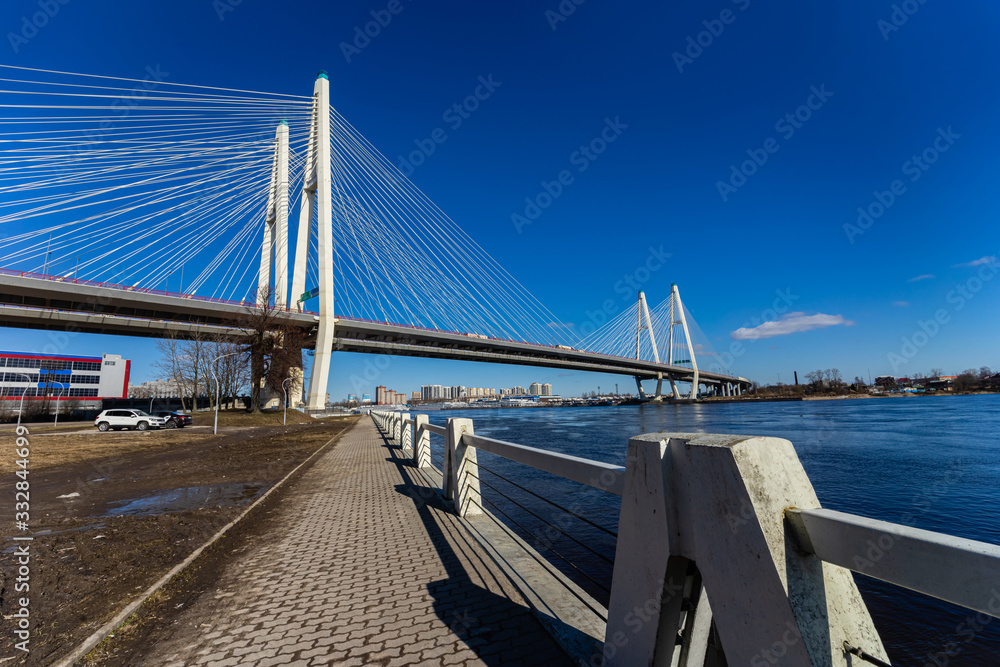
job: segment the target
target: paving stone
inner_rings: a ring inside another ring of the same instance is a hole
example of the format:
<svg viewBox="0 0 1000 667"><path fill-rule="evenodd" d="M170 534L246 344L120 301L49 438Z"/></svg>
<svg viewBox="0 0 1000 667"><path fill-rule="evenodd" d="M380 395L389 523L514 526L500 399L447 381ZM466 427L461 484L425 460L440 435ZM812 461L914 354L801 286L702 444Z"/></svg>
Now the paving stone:
<svg viewBox="0 0 1000 667"><path fill-rule="evenodd" d="M182 612L176 623L147 640L147 653L136 663L144 667L174 664L207 667L291 665L468 665L495 667L502 657L550 667L562 667L571 664L532 615L517 591L435 493L428 494L429 479L403 461L399 449L386 443L370 420L362 420L286 489L266 520L264 536L230 558L212 594L200 597ZM524 650L511 652L511 642L530 649L530 659Z"/></svg>

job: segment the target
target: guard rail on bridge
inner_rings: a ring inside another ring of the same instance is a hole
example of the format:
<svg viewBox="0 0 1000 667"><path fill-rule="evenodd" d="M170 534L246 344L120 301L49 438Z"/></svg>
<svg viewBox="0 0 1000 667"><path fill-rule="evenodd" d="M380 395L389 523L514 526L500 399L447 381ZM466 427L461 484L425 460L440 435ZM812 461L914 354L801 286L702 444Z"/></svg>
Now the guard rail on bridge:
<svg viewBox="0 0 1000 667"><path fill-rule="evenodd" d="M427 415L372 411L371 416L386 437L410 456L413 465L433 472L430 437L444 438L440 490L466 522L497 518L483 507L477 453L478 449L622 497L609 606L596 616L561 614L549 604L533 604L535 610L575 660L586 665L674 665L682 667L724 664L858 665L857 656L870 664L889 664L884 647L851 575L852 571L1000 618L1000 547L821 508L790 441L776 438L726 435L655 433L630 438L625 468L476 435L471 419L449 418L445 427L429 424ZM558 631L569 619L579 619L583 636ZM521 584L528 578L520 571L514 579Z"/></svg>

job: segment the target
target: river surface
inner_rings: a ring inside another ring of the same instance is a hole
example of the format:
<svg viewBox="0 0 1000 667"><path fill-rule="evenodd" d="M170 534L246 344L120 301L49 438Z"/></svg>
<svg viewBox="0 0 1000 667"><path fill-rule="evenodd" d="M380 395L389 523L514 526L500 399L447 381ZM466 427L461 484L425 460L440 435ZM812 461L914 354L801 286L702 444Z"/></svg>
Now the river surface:
<svg viewBox="0 0 1000 667"><path fill-rule="evenodd" d="M980 395L792 402L624 406L614 407L464 410L428 412L431 423L443 424L447 417L472 418L477 434L624 466L629 436L660 431L742 434L780 437L792 441L823 507L1000 545L1000 395ZM485 505L605 605L611 576L616 532L619 498L480 452ZM864 577L855 576L894 665L1000 665L1000 621ZM536 497L548 498L604 529L598 529ZM431 438L434 463L440 467L440 437ZM513 486L498 474L525 488Z"/></svg>

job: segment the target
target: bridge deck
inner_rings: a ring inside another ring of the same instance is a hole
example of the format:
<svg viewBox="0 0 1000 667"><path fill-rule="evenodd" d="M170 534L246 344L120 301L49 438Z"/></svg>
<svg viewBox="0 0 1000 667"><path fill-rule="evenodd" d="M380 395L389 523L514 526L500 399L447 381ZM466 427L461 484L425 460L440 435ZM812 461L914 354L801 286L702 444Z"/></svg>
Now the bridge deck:
<svg viewBox="0 0 1000 667"><path fill-rule="evenodd" d="M256 548L236 557L226 568L214 592L203 595L160 637L151 637L141 665L259 665L545 665L553 667L570 664L525 605L517 590L433 494L420 493L430 485L416 470L404 464L396 449L386 445L371 420L363 419L287 491Z"/></svg>
<svg viewBox="0 0 1000 667"><path fill-rule="evenodd" d="M42 277L6 273L0 269L0 326L148 337L162 337L168 334L186 337L197 333L228 336L237 339L244 335L234 324L247 310L246 305L96 284L65 282ZM337 317L334 326L334 351L450 359L616 374L651 379L660 376L687 383L693 379L691 369L652 361L605 355L577 349L492 338L477 334L443 331L398 324ZM316 314L285 311L278 316L289 325L302 329L307 335L307 346L315 346ZM749 380L703 369L698 377L701 384L735 383L749 386Z"/></svg>

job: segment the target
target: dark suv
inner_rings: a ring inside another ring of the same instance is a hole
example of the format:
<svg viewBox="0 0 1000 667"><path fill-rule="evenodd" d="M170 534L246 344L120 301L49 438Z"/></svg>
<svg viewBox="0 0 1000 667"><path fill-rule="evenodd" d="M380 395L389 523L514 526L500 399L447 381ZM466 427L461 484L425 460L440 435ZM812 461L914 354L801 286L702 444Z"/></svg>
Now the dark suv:
<svg viewBox="0 0 1000 667"><path fill-rule="evenodd" d="M155 413L155 415L166 420L163 428L180 428L192 424L192 416L181 413L166 411L160 411Z"/></svg>

